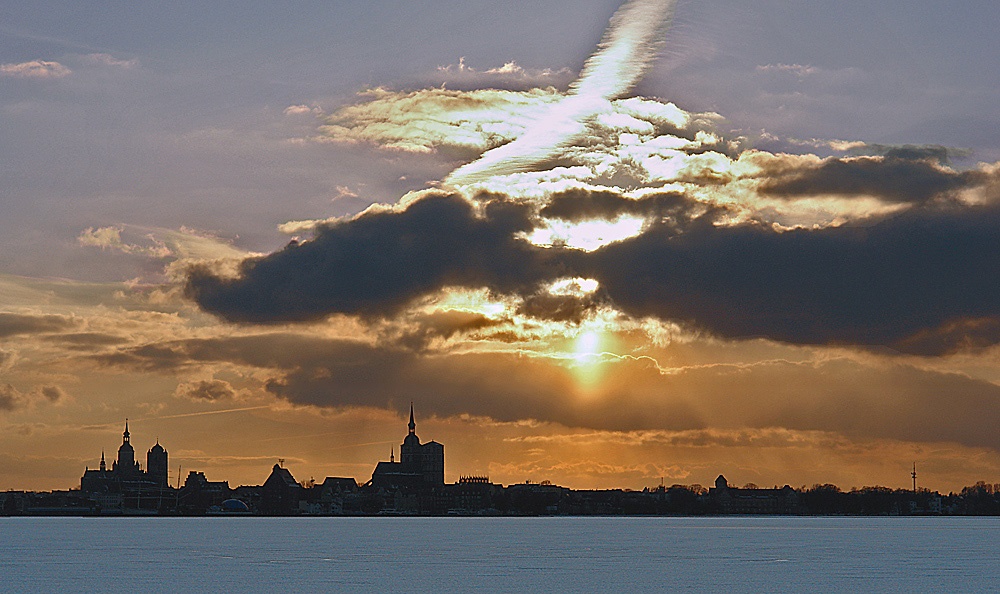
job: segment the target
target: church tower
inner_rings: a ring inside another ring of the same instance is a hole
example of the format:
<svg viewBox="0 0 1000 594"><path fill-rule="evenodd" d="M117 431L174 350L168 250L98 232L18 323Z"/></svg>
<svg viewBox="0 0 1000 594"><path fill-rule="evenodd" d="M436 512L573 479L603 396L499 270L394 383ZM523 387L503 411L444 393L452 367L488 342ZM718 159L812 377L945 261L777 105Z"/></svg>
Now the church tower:
<svg viewBox="0 0 1000 594"><path fill-rule="evenodd" d="M413 462L419 455L419 449L421 446L419 438L415 433L415 424L414 417L413 404L411 401L410 414L408 426L408 432L401 447L401 452L400 461L405 464Z"/></svg>
<svg viewBox="0 0 1000 594"><path fill-rule="evenodd" d="M146 466L147 478L158 486L164 487L168 486L168 456L167 452L159 443L157 438L156 444L147 452L147 464Z"/></svg>
<svg viewBox="0 0 1000 594"><path fill-rule="evenodd" d="M400 462L404 465L404 469L408 472L421 475L424 485L439 485L444 484L444 458L443 445L434 440L422 445L419 438L415 432L415 423L413 405L411 401L407 436L400 448Z"/></svg>
<svg viewBox="0 0 1000 594"><path fill-rule="evenodd" d="M139 470L138 465L135 461L135 454L133 446L130 443L130 433L128 427L128 420L126 419L125 427L123 435L123 442L118 451L117 461L113 465L113 470L120 478L138 478Z"/></svg>

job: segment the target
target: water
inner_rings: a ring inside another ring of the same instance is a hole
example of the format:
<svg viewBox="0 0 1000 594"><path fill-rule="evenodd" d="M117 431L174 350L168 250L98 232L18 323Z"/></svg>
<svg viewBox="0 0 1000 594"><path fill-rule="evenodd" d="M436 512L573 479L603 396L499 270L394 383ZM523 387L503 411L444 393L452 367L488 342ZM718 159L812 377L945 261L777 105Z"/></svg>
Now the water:
<svg viewBox="0 0 1000 594"><path fill-rule="evenodd" d="M808 592L851 591L906 592L995 591L1000 588L1000 554L996 545L1000 530L999 518L610 518L2 518L0 527L0 592L27 592L334 591L480 591L502 592L699 591L722 588L730 592L789 591Z"/></svg>

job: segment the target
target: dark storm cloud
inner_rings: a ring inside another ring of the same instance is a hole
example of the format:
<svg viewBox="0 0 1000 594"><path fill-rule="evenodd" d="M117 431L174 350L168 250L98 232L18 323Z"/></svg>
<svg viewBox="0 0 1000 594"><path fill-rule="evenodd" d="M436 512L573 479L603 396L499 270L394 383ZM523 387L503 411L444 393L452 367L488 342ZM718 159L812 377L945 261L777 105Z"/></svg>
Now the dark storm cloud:
<svg viewBox="0 0 1000 594"><path fill-rule="evenodd" d="M568 275L595 279L600 282L599 298L629 314L682 322L726 338L760 337L796 344L880 345L913 354L934 355L1000 343L1000 207L919 206L867 226L843 226L780 232L763 225L718 226L713 210L691 220L668 218L638 236L589 253L568 249L539 249L512 236L529 227L527 210L494 197L480 219L462 199L442 195L420 200L402 212L371 213L321 231L314 240L244 263L242 277L230 281L199 269L188 278L187 292L204 308L236 322L262 322L311 319L334 313L387 316L400 311L415 299L447 286L485 287L496 293L524 296L523 312L550 319L576 320L595 304L541 296L540 286ZM618 206L613 197L589 195L582 210L589 213L614 211ZM666 194L663 201L684 210L681 198ZM560 202L554 203L561 214L577 216Z"/></svg>
<svg viewBox="0 0 1000 594"><path fill-rule="evenodd" d="M434 339L448 339L458 335L463 335L495 327L504 324L507 320L495 320L478 313L451 310L418 315L408 319L400 336L389 338L408 348L415 350L424 350Z"/></svg>
<svg viewBox="0 0 1000 594"><path fill-rule="evenodd" d="M757 224L728 227L694 226L681 235L653 230L633 239L605 247L586 260L586 274L596 279L615 304L632 315L687 321L724 337L762 337L797 344L887 345L902 351L928 355L950 352L969 344L994 344L1000 341L1000 291L1000 210L996 207L916 209L867 227L831 227L818 230L796 230L779 233Z"/></svg>
<svg viewBox="0 0 1000 594"><path fill-rule="evenodd" d="M785 197L828 195L854 196L871 195L888 202L907 203L920 203L939 197L946 197L956 191L985 183L988 177L979 170L957 171L941 166L938 162L941 157L939 151L910 147L890 149L884 157L828 158L816 167L785 169L783 164L777 171L764 171L767 179L760 187L761 193Z"/></svg>
<svg viewBox="0 0 1000 594"><path fill-rule="evenodd" d="M538 319L542 319L579 324L594 310L604 304L600 295L591 294L582 296L570 295L553 295L547 292L540 292L535 294L526 296L518 308L519 313Z"/></svg>
<svg viewBox="0 0 1000 594"><path fill-rule="evenodd" d="M531 229L527 208L499 201L486 205L483 217L477 217L472 206L460 197L442 194L423 198L403 211L366 213L353 220L322 229L313 240L288 247L267 257L244 260L239 279L221 279L205 268L195 268L188 276L185 292L207 310L235 322L297 321L321 318L335 311L377 318L399 312L417 298L445 286L484 287L501 293L528 292L555 273L542 264L545 259L554 260L555 252L546 251L514 238L515 233Z"/></svg>
<svg viewBox="0 0 1000 594"><path fill-rule="evenodd" d="M952 157L960 158L969 156L971 151L938 145L894 145L866 144L865 146L850 152L858 154L880 155L890 158L896 158L912 160L931 160L943 164L949 163Z"/></svg>
<svg viewBox="0 0 1000 594"><path fill-rule="evenodd" d="M681 193L668 193L656 194L636 199L625 198L619 192L605 191L592 191L584 189L575 189L554 194L547 205L541 209L540 216L547 218L553 218L574 222L597 219L613 219L623 215L630 215L651 218L670 217L674 219L688 219L695 204Z"/></svg>
<svg viewBox="0 0 1000 594"><path fill-rule="evenodd" d="M35 315L0 312L0 338L20 335L41 334L58 332L77 327L78 323L70 318L59 315Z"/></svg>

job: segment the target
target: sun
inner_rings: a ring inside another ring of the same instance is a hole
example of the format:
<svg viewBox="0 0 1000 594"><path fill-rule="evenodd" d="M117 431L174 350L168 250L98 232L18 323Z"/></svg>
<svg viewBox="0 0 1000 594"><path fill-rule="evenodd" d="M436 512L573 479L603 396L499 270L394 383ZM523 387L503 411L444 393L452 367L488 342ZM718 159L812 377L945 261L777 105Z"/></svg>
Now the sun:
<svg viewBox="0 0 1000 594"><path fill-rule="evenodd" d="M574 341L572 358L574 362L572 368L572 372L579 386L585 390L591 390L599 384L604 372L604 363L601 356L605 340L602 332L594 330L585 330L578 335Z"/></svg>
<svg viewBox="0 0 1000 594"><path fill-rule="evenodd" d="M601 341L601 335L597 332L592 330L581 333L576 339L574 345L574 358L579 362L585 362L585 360L596 358Z"/></svg>

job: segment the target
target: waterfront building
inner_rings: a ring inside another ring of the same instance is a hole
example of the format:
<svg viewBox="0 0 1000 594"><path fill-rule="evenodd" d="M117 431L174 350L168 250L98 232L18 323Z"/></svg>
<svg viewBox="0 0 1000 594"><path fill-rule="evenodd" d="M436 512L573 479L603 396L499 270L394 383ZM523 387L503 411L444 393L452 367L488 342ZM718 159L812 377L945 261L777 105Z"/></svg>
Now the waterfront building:
<svg viewBox="0 0 1000 594"><path fill-rule="evenodd" d="M715 482L715 487L709 490L709 497L719 512L726 514L794 515L802 512L799 494L787 484L781 488L766 489L756 488L738 488L730 486L724 476L720 475Z"/></svg>
<svg viewBox="0 0 1000 594"><path fill-rule="evenodd" d="M299 502L302 497L303 487L294 478L288 469L284 468L279 464L274 464L271 473L262 485L261 492L260 511L266 515L289 515L299 513Z"/></svg>

